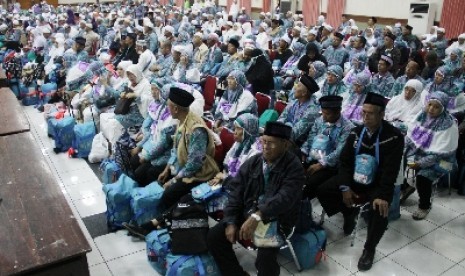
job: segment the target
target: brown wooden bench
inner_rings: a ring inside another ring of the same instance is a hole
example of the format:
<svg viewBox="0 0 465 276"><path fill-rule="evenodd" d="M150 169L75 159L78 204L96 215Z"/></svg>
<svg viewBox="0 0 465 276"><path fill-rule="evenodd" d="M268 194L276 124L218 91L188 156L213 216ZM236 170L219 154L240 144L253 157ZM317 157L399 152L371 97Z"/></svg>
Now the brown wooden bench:
<svg viewBox="0 0 465 276"><path fill-rule="evenodd" d="M33 275L89 275L86 253L91 249L76 220L40 149L31 132L0 136L0 198L4 199L0 203L0 275L22 274ZM4 98L3 91L0 98ZM5 112L1 111L2 117Z"/></svg>
<svg viewBox="0 0 465 276"><path fill-rule="evenodd" d="M22 108L19 103L12 91L8 88L0 88L0 136L8 135L28 131L31 129Z"/></svg>

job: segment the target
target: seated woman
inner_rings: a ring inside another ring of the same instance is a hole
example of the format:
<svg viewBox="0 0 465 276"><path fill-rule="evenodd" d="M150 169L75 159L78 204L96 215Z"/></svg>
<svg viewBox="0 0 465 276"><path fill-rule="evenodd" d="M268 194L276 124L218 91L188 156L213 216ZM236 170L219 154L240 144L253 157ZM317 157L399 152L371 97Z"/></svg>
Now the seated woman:
<svg viewBox="0 0 465 276"><path fill-rule="evenodd" d="M120 98L134 99L127 114L116 114L115 119L126 129L137 126L141 126L144 120L147 116L148 105L152 97L150 93L151 89L150 87L150 83L144 76L140 68L136 65L130 65L126 71L127 76L128 80L128 86L126 90L120 94Z"/></svg>
<svg viewBox="0 0 465 276"><path fill-rule="evenodd" d="M406 139L406 147L405 152L407 160L407 166L416 171L416 185L418 190L419 200L419 204L418 208L413 215L413 219L418 220L424 219L431 210L431 206L432 184L451 169L455 161L455 155L458 144L458 128L454 118L448 113L447 108L449 98L445 93L437 91L431 94L427 102L425 109L420 113L409 127ZM404 200L416 189L404 183L402 189L403 196L401 200Z"/></svg>
<svg viewBox="0 0 465 276"><path fill-rule="evenodd" d="M350 68L348 72L345 76L343 80L346 85L350 85L355 79L358 74L362 73L366 75L369 79L371 82L371 73L367 65L368 58L366 54L364 53L357 53L359 54L355 54L350 63Z"/></svg>
<svg viewBox="0 0 465 276"><path fill-rule="evenodd" d="M278 73L279 76L281 76L284 89L291 89L293 85L296 78L301 74L298 68L298 64L300 59L304 53L305 45L299 42L295 42L292 49L293 53L292 55L281 68Z"/></svg>
<svg viewBox="0 0 465 276"><path fill-rule="evenodd" d="M347 88L342 79L343 77L343 69L338 65L333 65L328 67L326 78L320 90L319 96L327 96L331 95L336 96L340 96L344 98L348 97Z"/></svg>
<svg viewBox="0 0 465 276"><path fill-rule="evenodd" d="M444 65L450 68L451 72L453 76L456 76L458 72L462 67L463 57L463 52L460 48L456 48L452 50L449 57L444 60Z"/></svg>
<svg viewBox="0 0 465 276"><path fill-rule="evenodd" d="M415 79L411 79L405 84L403 92L399 95L392 98L388 103L385 110L385 119L398 128L402 131L402 133L406 134L408 125L415 118L422 108L420 96L423 89L423 83Z"/></svg>
<svg viewBox="0 0 465 276"><path fill-rule="evenodd" d="M238 172L241 165L250 157L261 152L261 145L258 138L259 136L259 125L258 118L254 115L249 113L245 113L236 118L234 122L234 140L235 142L226 155L224 162L224 171L217 174L209 183L211 185L223 184L224 188L227 183L227 179L231 177L235 177Z"/></svg>
<svg viewBox="0 0 465 276"><path fill-rule="evenodd" d="M158 175L164 170L168 161L173 143L172 137L175 132L178 121L173 119L169 111L167 104L169 90L162 89L156 82L152 82L151 89L153 100L149 105L148 110L148 115L144 122L140 132L136 139L137 140L141 139L136 146L131 152L131 165L135 173L135 179L140 186L145 186L158 179Z"/></svg>
<svg viewBox="0 0 465 276"><path fill-rule="evenodd" d="M257 105L256 100L252 93L244 88L246 84L246 79L244 73L238 70L234 70L228 75L227 80L228 84L227 89L218 103L214 114L215 124L214 126L218 134L221 130L221 127L233 128L234 120L240 115L244 113L250 113L256 115L257 113Z"/></svg>
<svg viewBox="0 0 465 276"><path fill-rule="evenodd" d="M247 70L245 74L247 80L251 85L252 89L252 93L260 92L269 95L271 91L274 87L273 78L274 73L271 64L261 49L253 49L251 52L251 58L250 65Z"/></svg>
<svg viewBox="0 0 465 276"><path fill-rule="evenodd" d="M298 66L300 70L304 71L308 71L308 67L310 63L313 63L317 61L321 62L327 65L327 61L325 57L320 53L317 44L313 42L309 42L306 46L306 53L299 59Z"/></svg>
<svg viewBox="0 0 465 276"><path fill-rule="evenodd" d="M308 75L313 78L320 88L322 87L324 82L325 82L326 78L327 67L326 66L323 62L319 61L316 61L309 63L309 66Z"/></svg>
<svg viewBox="0 0 465 276"><path fill-rule="evenodd" d="M370 92L370 79L361 71L355 78L352 83L348 98L343 102L342 109L342 113L343 117L349 120L356 125L363 125L363 117L362 113L363 105L365 98L368 92Z"/></svg>
<svg viewBox="0 0 465 276"><path fill-rule="evenodd" d="M465 95L460 90L458 86L454 84L452 72L448 66L442 66L437 69L435 74L434 81L430 84L426 86L422 93L421 98L423 105L426 105L431 95L436 91L441 91L447 94L449 98L449 102L446 107L450 114L456 116L465 111Z"/></svg>

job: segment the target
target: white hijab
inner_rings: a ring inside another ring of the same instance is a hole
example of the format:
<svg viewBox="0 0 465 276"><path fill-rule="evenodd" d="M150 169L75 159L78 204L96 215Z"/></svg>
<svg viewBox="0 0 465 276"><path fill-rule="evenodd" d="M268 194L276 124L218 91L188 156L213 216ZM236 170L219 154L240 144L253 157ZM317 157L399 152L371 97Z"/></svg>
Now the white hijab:
<svg viewBox="0 0 465 276"><path fill-rule="evenodd" d="M137 84L133 87L131 82L129 82L129 88L133 90L137 97L136 102L139 108L139 111L145 119L148 115L148 107L153 98L151 94L151 87L150 82L146 79L141 70L139 66L133 64L127 68L126 73L129 72L135 75Z"/></svg>
<svg viewBox="0 0 465 276"><path fill-rule="evenodd" d="M415 119L417 114L421 111L422 107L421 100L421 96L423 88L423 84L419 81L415 79L410 79L405 85L402 93L392 98L388 103L386 107L385 114L385 119L391 122L396 121L409 122ZM414 96L409 100L405 100L405 87L409 87L414 88L416 92Z"/></svg>

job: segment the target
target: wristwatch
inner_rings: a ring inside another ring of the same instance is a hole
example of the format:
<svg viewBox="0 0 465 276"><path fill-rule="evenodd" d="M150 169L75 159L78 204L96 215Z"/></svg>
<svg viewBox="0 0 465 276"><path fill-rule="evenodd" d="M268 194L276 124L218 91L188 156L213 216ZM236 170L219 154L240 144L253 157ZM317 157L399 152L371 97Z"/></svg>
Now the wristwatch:
<svg viewBox="0 0 465 276"><path fill-rule="evenodd" d="M256 213L252 213L250 216L253 218L258 222L262 221L262 218L258 215Z"/></svg>

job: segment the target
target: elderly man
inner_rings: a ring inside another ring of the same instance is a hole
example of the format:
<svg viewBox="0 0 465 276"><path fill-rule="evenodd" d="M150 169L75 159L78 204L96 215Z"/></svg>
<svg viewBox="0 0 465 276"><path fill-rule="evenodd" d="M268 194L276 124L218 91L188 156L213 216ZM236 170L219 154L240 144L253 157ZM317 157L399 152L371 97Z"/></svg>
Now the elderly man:
<svg viewBox="0 0 465 276"><path fill-rule="evenodd" d="M203 63L201 71L204 75L211 75L215 73L218 69L218 68L223 61L223 57L221 49L218 46L219 37L216 33L212 33L208 35L207 40L208 51L206 61Z"/></svg>
<svg viewBox="0 0 465 276"><path fill-rule="evenodd" d="M368 232L363 253L358 263L358 270L363 271L369 270L372 266L377 246L385 231L388 223L389 204L393 198L394 186L400 167L404 145L404 138L399 130L384 120L385 98L377 94L369 92L366 97L363 107L363 120L364 124L353 129L350 133L340 155L338 174L318 187L316 193L321 205L329 216L342 212L344 219L343 232L347 235L351 234L355 227L355 218L360 210L355 205L362 202L369 202L370 206L368 210L369 221L367 230Z"/></svg>
<svg viewBox="0 0 465 276"><path fill-rule="evenodd" d="M152 22L148 21L146 22L144 22L144 31L147 43L147 46L150 51L155 55L158 53L158 47L159 49L158 41L158 37L155 31L154 30L154 26Z"/></svg>
<svg viewBox="0 0 465 276"><path fill-rule="evenodd" d="M289 234L295 223L301 195L302 188L304 184L304 172L299 160L294 154L288 151L291 128L281 123L275 122L268 122L261 140L263 152L250 158L242 165L238 174L232 181L231 185L235 187L234 191L230 194L228 204L224 211L224 219L208 232L208 247L218 266L223 276L236 276L249 275L241 266L232 248L236 241L252 239L258 227L272 223L278 223L279 227L285 234ZM275 276L280 274L280 267L277 261L277 257L280 249L278 244L276 247L258 247L255 265L259 275Z"/></svg>
<svg viewBox="0 0 465 276"><path fill-rule="evenodd" d="M458 36L458 41L452 43L445 51L446 55L449 56L454 49L458 48L459 49L463 51L461 52L465 52L465 33L463 33Z"/></svg>
<svg viewBox="0 0 465 276"><path fill-rule="evenodd" d="M332 45L328 47L324 53L325 58L327 59L328 65L329 66L333 65L337 65L341 67L342 68L344 68L344 64L348 61L349 55L346 49L342 46L342 41L344 37L343 35L339 33L335 33L333 36L332 41Z"/></svg>
<svg viewBox="0 0 465 276"><path fill-rule="evenodd" d="M315 120L319 115L319 107L313 94L319 90L319 86L314 79L307 75L302 75L299 80L299 81L294 89L294 95L295 101L287 106L279 117L278 121L286 124L292 127L292 136L295 143L299 146L303 144Z"/></svg>
<svg viewBox="0 0 465 276"><path fill-rule="evenodd" d="M448 41L445 37L445 29L443 28L438 28L437 31L437 35L435 39L434 38L429 42L427 44L428 47L436 51L437 54L439 59L444 59L445 57L445 51L448 45Z"/></svg>
<svg viewBox="0 0 465 276"><path fill-rule="evenodd" d="M154 73L154 77L161 78L166 76L170 70L171 67L173 63L172 49L172 45L170 41L165 41L161 43L160 52L160 53L157 57L157 62L150 70Z"/></svg>
<svg viewBox="0 0 465 276"><path fill-rule="evenodd" d="M301 148L302 156L302 162L305 164L307 177L307 184L303 192L303 197L311 199L315 198L316 194L316 188L337 173L337 169L341 152L347 138L351 130L354 126L351 121L341 116L341 111L343 98L339 96L324 96L319 99L321 110L321 116L316 119L314 124L306 141Z"/></svg>
<svg viewBox="0 0 465 276"><path fill-rule="evenodd" d="M138 66L141 70L146 78L150 79L152 75L152 73L150 69L152 65L156 64L156 58L150 49L148 49L146 40L138 40L136 43L136 50L139 55L139 59L137 64Z"/></svg>
<svg viewBox="0 0 465 276"><path fill-rule="evenodd" d="M194 47L193 58L193 62L195 66L195 67L200 69L207 59L208 55L209 48L208 47L203 41L203 34L198 32L199 33L195 33L192 39L192 43Z"/></svg>

